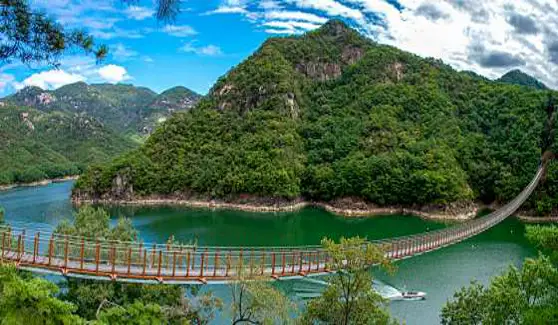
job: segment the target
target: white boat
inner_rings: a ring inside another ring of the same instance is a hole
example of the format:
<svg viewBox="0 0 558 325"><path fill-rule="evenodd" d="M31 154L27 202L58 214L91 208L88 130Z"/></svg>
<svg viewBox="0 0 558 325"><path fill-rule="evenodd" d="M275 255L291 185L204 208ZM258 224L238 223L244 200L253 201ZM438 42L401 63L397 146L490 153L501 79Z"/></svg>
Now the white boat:
<svg viewBox="0 0 558 325"><path fill-rule="evenodd" d="M403 291L405 292L401 292L401 296L402 300L422 300L426 299L426 294L425 292L415 291Z"/></svg>

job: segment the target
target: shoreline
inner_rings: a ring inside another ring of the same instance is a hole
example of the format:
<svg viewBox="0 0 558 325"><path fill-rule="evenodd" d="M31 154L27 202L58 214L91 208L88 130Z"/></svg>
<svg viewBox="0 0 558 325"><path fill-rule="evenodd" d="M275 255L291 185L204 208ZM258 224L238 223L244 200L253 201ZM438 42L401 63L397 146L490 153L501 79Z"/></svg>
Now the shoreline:
<svg viewBox="0 0 558 325"><path fill-rule="evenodd" d="M442 210L424 211L417 209L393 206L389 207L372 207L364 209L346 208L341 208L325 202L299 201L295 201L282 204L267 205L243 203L235 203L211 200L200 200L170 199L146 199L124 200L101 199L97 200L72 198L72 203L77 205L86 204L96 204L130 206L179 206L193 208L232 210L248 212L271 213L294 212L307 207L314 207L321 208L333 214L344 217L359 218L400 214L401 215L412 215L427 220L451 222L461 222L473 219L476 217L480 207L476 205L468 211L463 211L459 213L448 214L444 214Z"/></svg>
<svg viewBox="0 0 558 325"><path fill-rule="evenodd" d="M73 175L75 176L68 176L60 178L48 179L46 179L29 183L19 183L4 185L0 185L0 192L5 191L16 188L23 187L28 187L43 186L48 185L52 183L56 183L68 181L72 180L76 180L80 177L77 175Z"/></svg>
<svg viewBox="0 0 558 325"><path fill-rule="evenodd" d="M538 223L558 223L558 216L537 217L522 215L516 215L515 217L519 220L525 223L537 224Z"/></svg>

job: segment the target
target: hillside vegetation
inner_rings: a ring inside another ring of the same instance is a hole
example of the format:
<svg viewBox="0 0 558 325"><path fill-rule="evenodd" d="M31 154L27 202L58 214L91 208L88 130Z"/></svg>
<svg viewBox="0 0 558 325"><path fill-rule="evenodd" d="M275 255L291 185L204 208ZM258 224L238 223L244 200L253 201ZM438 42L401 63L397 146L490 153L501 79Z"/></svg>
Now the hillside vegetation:
<svg viewBox="0 0 558 325"><path fill-rule="evenodd" d="M546 85L535 78L519 70L512 70L505 74L500 78L496 81L530 87L541 90L545 90L550 89Z"/></svg>
<svg viewBox="0 0 558 325"><path fill-rule="evenodd" d="M170 116L174 111L187 110L194 106L199 100L201 96L184 87L177 87L169 89L159 95L150 89L126 84L93 84L89 85L83 82L78 82L64 86L52 91L44 90L37 87L26 87L15 94L4 98L4 101L17 106L28 106L44 112L52 112L59 111L74 114L84 114L96 119L118 133L136 138L150 134L158 124Z"/></svg>
<svg viewBox="0 0 558 325"><path fill-rule="evenodd" d="M57 178L81 173L88 164L105 162L122 153L137 147L134 142L108 129L94 119L83 115L75 115L59 111L43 112L34 109L9 106L0 107L0 172L0 184L25 183L42 180L48 178Z"/></svg>
<svg viewBox="0 0 558 325"><path fill-rule="evenodd" d="M92 168L76 184L74 197L96 199L131 199L155 195L234 200L247 197L286 200L301 198L329 201L350 197L379 205L424 205L476 200L504 202L515 196L531 179L539 163L543 136L554 138L546 122L554 109L554 92L490 81L466 72L457 72L439 60L427 59L366 39L340 21L330 21L319 29L301 36L269 39L250 57L220 79L201 103L188 112L176 114L158 128L142 147L109 163ZM550 186L540 191L531 203L556 200L557 194ZM552 167L549 179L557 178ZM120 188L112 188L116 177Z"/></svg>

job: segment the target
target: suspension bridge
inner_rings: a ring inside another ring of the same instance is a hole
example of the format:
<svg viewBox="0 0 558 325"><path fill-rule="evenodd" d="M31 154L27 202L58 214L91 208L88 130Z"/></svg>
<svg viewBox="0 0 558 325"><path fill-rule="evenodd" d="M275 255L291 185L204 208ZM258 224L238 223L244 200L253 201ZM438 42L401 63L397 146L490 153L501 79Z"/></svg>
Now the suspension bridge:
<svg viewBox="0 0 558 325"><path fill-rule="evenodd" d="M329 257L326 251L320 246L280 247L203 247L189 245L163 244L148 244L141 242L115 242L68 236L34 230L5 226L0 228L1 246L0 260L16 263L17 267L35 272L52 273L73 277L130 282L182 284L201 283L225 283L236 280L241 276L245 279L266 277L274 279L283 279L324 274L333 271L328 269ZM444 229L408 236L372 241L383 249L387 258L395 260L403 259L435 250L460 242L476 235L494 226L512 214L526 201L538 184L544 172L544 164L541 164L531 182L511 201L499 209L486 216Z"/></svg>

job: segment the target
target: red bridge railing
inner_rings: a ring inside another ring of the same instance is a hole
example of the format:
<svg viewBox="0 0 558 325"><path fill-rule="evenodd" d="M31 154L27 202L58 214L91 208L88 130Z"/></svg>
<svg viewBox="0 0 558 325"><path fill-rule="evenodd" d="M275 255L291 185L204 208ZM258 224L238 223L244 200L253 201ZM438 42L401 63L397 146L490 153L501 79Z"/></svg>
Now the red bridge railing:
<svg viewBox="0 0 558 325"><path fill-rule="evenodd" d="M297 276L303 276L328 272L329 256L320 246L280 247L198 247L190 245L160 244L148 244L140 242L115 242L55 234L51 232L29 232L24 229L4 226L0 228L1 251L0 260L15 262L19 267L39 272L59 273L69 276L126 281L156 281L169 283L214 282L225 282L239 278L271 277L276 279ZM373 241L385 251L386 257L397 260L434 250L459 242L476 235L499 223L518 209L530 195L539 182L544 168L540 167L533 179L516 198L498 210L484 217L448 228L409 236Z"/></svg>

